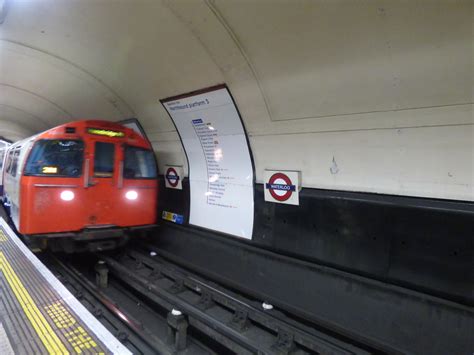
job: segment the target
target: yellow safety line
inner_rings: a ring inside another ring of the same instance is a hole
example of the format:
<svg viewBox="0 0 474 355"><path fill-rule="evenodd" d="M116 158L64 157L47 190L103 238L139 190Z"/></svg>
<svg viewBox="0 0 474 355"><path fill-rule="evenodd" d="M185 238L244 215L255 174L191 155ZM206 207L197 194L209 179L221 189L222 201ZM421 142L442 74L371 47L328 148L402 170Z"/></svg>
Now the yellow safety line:
<svg viewBox="0 0 474 355"><path fill-rule="evenodd" d="M0 251L0 269L4 274L6 279L22 308L36 332L49 353L52 354L70 354L66 348L45 318L14 271L3 252Z"/></svg>

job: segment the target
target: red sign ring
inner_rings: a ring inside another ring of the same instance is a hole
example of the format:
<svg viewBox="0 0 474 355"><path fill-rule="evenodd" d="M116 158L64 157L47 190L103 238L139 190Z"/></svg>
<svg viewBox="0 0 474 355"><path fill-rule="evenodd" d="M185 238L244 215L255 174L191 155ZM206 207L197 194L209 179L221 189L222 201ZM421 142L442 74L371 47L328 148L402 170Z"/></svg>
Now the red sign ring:
<svg viewBox="0 0 474 355"><path fill-rule="evenodd" d="M165 178L166 178L168 182L172 187L176 187L177 186L179 181L179 177L175 169L170 167L170 168L167 169ZM169 176L172 172L176 177L176 179L170 179Z"/></svg>
<svg viewBox="0 0 474 355"><path fill-rule="evenodd" d="M292 185L292 183L288 176L282 173L276 173L271 176L269 180L269 184L274 184L277 179L281 179L285 181L286 185ZM270 188L269 191L272 197L277 200L280 201L284 201L288 200L291 196L292 195L292 191L290 190L286 191L286 193L280 196L274 190Z"/></svg>

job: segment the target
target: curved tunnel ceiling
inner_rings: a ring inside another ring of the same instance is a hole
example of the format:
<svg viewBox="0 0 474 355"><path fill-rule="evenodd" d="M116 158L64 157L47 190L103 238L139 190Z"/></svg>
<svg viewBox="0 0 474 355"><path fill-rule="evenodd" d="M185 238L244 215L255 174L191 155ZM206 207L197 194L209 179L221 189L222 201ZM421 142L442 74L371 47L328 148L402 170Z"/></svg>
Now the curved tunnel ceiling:
<svg viewBox="0 0 474 355"><path fill-rule="evenodd" d="M176 132L159 99L226 82L234 96L249 134L256 165L257 181L261 181L264 168L283 168L303 171L304 186L457 198L474 199L473 178L473 4L468 0L455 1L419 0L408 3L391 1L333 2L311 0L281 1L198 0L194 1L151 0L77 1L27 0L6 0L6 10L0 16L0 135L15 140L60 123L82 118L117 120L133 117L139 118L156 148L162 164L186 164ZM424 162L424 173L412 174L430 148L440 161ZM340 164L340 176L333 176L329 170L333 160ZM303 152L308 148L317 153L311 160ZM427 142L423 148L416 146L419 141Z"/></svg>

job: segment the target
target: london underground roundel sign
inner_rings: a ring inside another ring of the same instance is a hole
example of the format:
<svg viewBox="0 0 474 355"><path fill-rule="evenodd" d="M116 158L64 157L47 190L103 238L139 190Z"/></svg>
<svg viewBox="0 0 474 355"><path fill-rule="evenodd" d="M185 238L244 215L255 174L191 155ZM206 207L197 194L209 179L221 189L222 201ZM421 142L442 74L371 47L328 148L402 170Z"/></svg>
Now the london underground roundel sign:
<svg viewBox="0 0 474 355"><path fill-rule="evenodd" d="M167 166L164 176L165 180L165 185L167 188L176 189L182 189L183 168L179 166Z"/></svg>
<svg viewBox="0 0 474 355"><path fill-rule="evenodd" d="M173 167L169 167L166 172L165 177L167 181L171 187L177 187L180 178L177 172Z"/></svg>
<svg viewBox="0 0 474 355"><path fill-rule="evenodd" d="M270 178L266 186L269 191L271 195L275 200L283 202L289 199L295 191L296 187L287 175L283 173L274 173Z"/></svg>
<svg viewBox="0 0 474 355"><path fill-rule="evenodd" d="M299 205L299 192L300 188L301 172L297 171L288 171L266 170L264 172L264 193L265 201L287 204Z"/></svg>

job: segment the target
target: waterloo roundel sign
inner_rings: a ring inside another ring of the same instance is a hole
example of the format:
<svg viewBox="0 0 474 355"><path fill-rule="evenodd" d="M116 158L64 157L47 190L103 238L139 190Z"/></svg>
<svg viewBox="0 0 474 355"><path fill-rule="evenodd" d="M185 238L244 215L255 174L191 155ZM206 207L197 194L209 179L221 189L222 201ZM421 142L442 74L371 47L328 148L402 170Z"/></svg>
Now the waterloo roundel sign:
<svg viewBox="0 0 474 355"><path fill-rule="evenodd" d="M279 172L272 175L269 179L268 183L266 183L266 188L274 199L281 202L288 200L296 190L296 186L292 182L290 178L284 173Z"/></svg>
<svg viewBox="0 0 474 355"><path fill-rule="evenodd" d="M179 176L177 172L174 168L170 167L171 168L168 168L166 172L165 177L168 182L172 187L176 187L178 184L179 180Z"/></svg>

